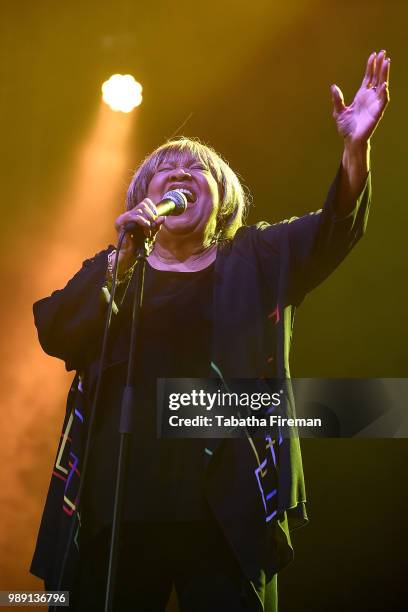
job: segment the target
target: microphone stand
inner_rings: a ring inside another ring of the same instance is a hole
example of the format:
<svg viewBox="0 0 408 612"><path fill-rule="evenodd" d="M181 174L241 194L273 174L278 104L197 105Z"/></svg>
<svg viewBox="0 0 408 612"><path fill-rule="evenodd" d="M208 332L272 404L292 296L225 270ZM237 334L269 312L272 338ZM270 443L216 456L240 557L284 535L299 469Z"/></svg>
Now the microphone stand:
<svg viewBox="0 0 408 612"><path fill-rule="evenodd" d="M126 480L129 450L133 428L133 418L135 390L136 369L135 365L136 355L136 341L143 299L144 280L147 257L147 246L145 242L137 251L135 271L136 283L133 300L132 320L127 378L126 384L123 391L119 429L120 442L115 492L112 530L105 602L104 612L113 612L114 590L118 563L120 534L126 488Z"/></svg>
<svg viewBox="0 0 408 612"><path fill-rule="evenodd" d="M115 493L114 510L111 547L108 572L106 597L104 611L108 612L112 610L114 586L117 566L119 531L123 511L124 489L129 441L132 430L132 409L134 396L136 340L137 330L143 298L143 290L146 259L153 245L153 241L148 239L138 243L136 253L136 260L138 264L132 277L137 273L132 316L131 341L126 385L123 392L119 432L121 436L120 443L117 479ZM118 269L118 256L126 231L132 230L129 226L120 233L113 271L112 288L105 324L96 385L90 411L88 431L85 443L82 471L76 502L76 514L79 525L80 523L78 510L85 482L96 410L99 399L110 324L113 307ZM187 198L177 190L171 190L164 195L159 215L173 214L178 215L183 213L187 205ZM57 583L57 591L62 589L70 552L74 537L76 521L72 520L68 533L67 540ZM55 610L57 606L50 606L50 612Z"/></svg>

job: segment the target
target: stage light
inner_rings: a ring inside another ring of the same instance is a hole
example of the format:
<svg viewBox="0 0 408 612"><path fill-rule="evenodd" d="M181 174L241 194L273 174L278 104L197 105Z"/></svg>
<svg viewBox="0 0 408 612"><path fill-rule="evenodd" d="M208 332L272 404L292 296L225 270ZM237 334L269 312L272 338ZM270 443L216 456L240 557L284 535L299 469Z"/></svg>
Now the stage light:
<svg viewBox="0 0 408 612"><path fill-rule="evenodd" d="M104 101L112 110L126 113L130 112L136 107L140 105L142 101L142 86L130 75L115 74L102 84L102 97Z"/></svg>

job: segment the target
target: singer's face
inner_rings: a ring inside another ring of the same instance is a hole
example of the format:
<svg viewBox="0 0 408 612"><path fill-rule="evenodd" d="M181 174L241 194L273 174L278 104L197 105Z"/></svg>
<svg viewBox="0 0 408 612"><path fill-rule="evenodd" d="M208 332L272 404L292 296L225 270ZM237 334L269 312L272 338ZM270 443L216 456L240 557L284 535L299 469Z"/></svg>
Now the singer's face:
<svg viewBox="0 0 408 612"><path fill-rule="evenodd" d="M188 202L186 211L178 216L168 216L159 234L166 231L174 235L182 235L193 234L205 240L212 236L215 230L216 218L219 205L219 195L217 182L207 167L199 160L190 159L181 161L166 161L159 165L149 184L147 196L156 204L162 200L165 193L171 189L185 189Z"/></svg>

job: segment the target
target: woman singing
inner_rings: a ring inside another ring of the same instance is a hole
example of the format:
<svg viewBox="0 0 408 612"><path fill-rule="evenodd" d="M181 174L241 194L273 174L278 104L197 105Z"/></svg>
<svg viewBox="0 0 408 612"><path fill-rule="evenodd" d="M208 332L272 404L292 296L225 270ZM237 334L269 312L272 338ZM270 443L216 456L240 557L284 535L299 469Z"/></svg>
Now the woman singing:
<svg viewBox="0 0 408 612"><path fill-rule="evenodd" d="M130 454L114 606L114 611L163 612L174 584L181 612L248 611L277 611L277 573L293 558L289 531L307 522L305 490L298 437L253 439L156 439L156 378L289 378L289 351L294 312L308 292L325 279L341 262L365 231L370 200L369 142L388 102L389 60L383 50L369 57L363 82L350 106L345 106L339 87L332 85L334 117L344 144L343 158L322 210L275 224L244 225L248 202L237 176L215 151L195 140L181 138L165 143L148 156L134 174L128 191L126 209L114 222L119 233L130 221L142 227L153 246L147 260L142 311L137 338L135 418ZM41 347L49 354L64 360L68 370L77 371L68 398L67 410L31 571L44 579L47 590L70 590L70 610L103 610L112 520L114 490L119 442L118 431L122 391L126 380L135 262L135 233L127 233L119 254L119 280L99 395L91 437L86 474L82 474L83 454L97 374L115 251L112 245L87 261L65 287L33 305ZM174 188L187 197L187 209L179 216L158 216L156 205ZM77 494L81 477L85 478L80 500Z"/></svg>

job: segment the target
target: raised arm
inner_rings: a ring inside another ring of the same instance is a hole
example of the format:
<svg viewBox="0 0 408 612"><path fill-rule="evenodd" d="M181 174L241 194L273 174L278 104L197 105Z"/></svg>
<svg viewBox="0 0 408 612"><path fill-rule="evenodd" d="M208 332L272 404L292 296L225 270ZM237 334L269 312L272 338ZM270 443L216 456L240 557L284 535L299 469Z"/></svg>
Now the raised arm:
<svg viewBox="0 0 408 612"><path fill-rule="evenodd" d="M337 128L344 141L344 150L342 159L341 172L336 201L336 215L344 216L352 212L357 198L360 194L366 181L367 175L370 169L370 139L381 119L389 100L389 83L390 59L386 57L386 53L383 49L378 55L374 52L369 56L363 81L352 102L349 106L345 106L343 94L337 85L331 85L333 108L333 116L336 122Z"/></svg>
<svg viewBox="0 0 408 612"><path fill-rule="evenodd" d="M363 82L350 106L345 106L342 93L336 85L332 85L333 113L338 129L344 141L344 150L341 164L322 209L300 217L295 217L274 225L262 224L258 226L257 237L260 257L266 272L270 266L270 257L280 253L288 280L286 291L287 303L299 304L305 295L325 279L342 261L365 232L371 197L371 187L369 167L370 139L383 114L389 99L388 88L390 60L386 56L384 50L377 54L373 53L369 57Z"/></svg>

